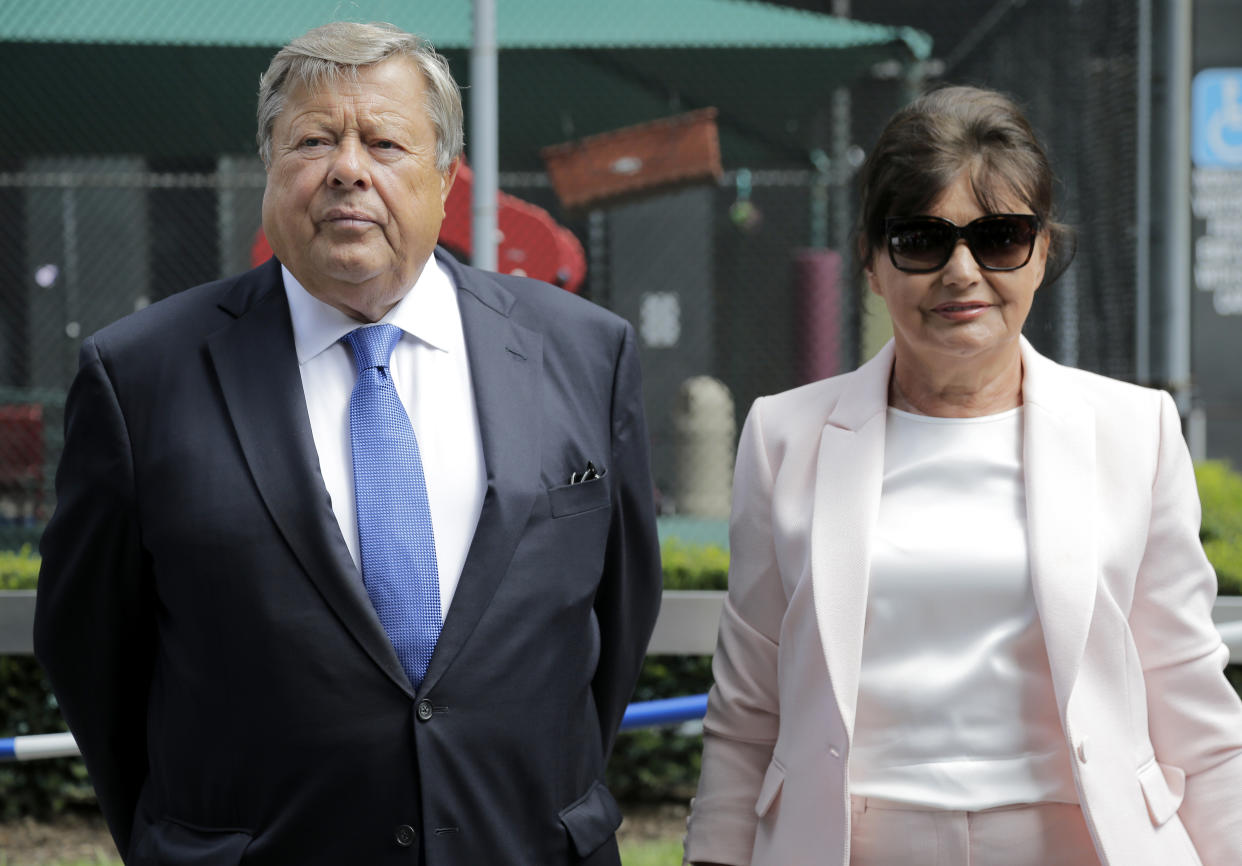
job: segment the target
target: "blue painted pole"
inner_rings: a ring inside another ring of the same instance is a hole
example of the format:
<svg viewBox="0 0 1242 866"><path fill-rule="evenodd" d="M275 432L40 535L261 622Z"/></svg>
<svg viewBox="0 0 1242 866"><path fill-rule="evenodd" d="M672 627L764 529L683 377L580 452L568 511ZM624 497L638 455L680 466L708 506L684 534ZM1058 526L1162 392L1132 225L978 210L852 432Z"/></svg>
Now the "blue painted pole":
<svg viewBox="0 0 1242 866"><path fill-rule="evenodd" d="M35 760L48 758L77 756L81 753L71 733L50 734L23 736L11 738L0 738L0 763Z"/></svg>
<svg viewBox="0 0 1242 866"><path fill-rule="evenodd" d="M674 698L632 703L628 706L619 729L626 730L643 727L679 723L701 718L705 715L707 706L707 694L701 694Z"/></svg>
<svg viewBox="0 0 1242 866"><path fill-rule="evenodd" d="M702 694L634 703L628 706L621 724L621 731L644 727L674 724L701 718L705 715L707 704L707 694ZM0 763L75 756L81 754L71 733L58 733L7 738L0 738Z"/></svg>

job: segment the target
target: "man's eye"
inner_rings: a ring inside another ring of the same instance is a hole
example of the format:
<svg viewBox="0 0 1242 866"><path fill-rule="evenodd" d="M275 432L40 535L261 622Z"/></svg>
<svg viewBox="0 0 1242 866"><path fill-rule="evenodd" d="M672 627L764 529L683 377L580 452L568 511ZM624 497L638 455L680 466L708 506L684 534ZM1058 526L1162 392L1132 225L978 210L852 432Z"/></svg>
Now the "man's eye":
<svg viewBox="0 0 1242 866"><path fill-rule="evenodd" d="M375 143L375 147L382 149L392 149L396 147L396 144L390 140L380 140Z"/></svg>
<svg viewBox="0 0 1242 866"><path fill-rule="evenodd" d="M326 143L324 138L320 137L311 136L303 139L302 144L303 147L317 147Z"/></svg>

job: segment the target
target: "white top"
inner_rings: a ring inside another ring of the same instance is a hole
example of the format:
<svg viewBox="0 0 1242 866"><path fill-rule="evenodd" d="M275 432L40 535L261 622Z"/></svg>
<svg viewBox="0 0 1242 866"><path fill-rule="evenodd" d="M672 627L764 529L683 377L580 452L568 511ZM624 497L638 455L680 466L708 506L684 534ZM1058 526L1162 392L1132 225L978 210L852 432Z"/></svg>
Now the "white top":
<svg viewBox="0 0 1242 866"><path fill-rule="evenodd" d="M977 418L941 418L888 409L882 495L874 540L855 729L849 768L851 794L951 810L976 810L1029 802L1077 802L1066 741L1060 724L1044 639L1031 586L1022 457L1022 408Z"/></svg>
<svg viewBox="0 0 1242 866"><path fill-rule="evenodd" d="M487 487L480 434L460 314L453 282L432 257L414 286L380 321L400 327L404 332L391 357L391 372L397 392L409 415L419 446L430 503L439 573L442 619L451 603L478 521ZM289 302L301 378L320 468L341 532L356 566L360 563L348 408L357 373L349 347L339 342L344 335L362 325L335 308L315 298L282 266L284 285Z"/></svg>

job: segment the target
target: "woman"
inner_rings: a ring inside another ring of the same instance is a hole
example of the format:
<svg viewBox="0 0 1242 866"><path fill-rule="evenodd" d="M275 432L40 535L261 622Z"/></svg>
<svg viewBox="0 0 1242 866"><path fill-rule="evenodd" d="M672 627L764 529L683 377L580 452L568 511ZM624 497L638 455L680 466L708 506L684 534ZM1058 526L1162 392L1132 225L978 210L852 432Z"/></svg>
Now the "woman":
<svg viewBox="0 0 1242 866"><path fill-rule="evenodd" d="M992 91L955 87L925 95L893 117L863 169L859 248L869 286L887 304L895 339L855 372L755 401L739 442L731 531L732 562L708 708L700 786L689 823L687 861L698 864L905 866L1095 866L1237 866L1242 863L1242 705L1220 672L1228 654L1210 620L1216 579L1198 541L1198 499L1176 409L1168 395L1059 366L1035 352L1020 332L1063 231L1052 219L1052 174L1044 152L1016 104Z"/></svg>

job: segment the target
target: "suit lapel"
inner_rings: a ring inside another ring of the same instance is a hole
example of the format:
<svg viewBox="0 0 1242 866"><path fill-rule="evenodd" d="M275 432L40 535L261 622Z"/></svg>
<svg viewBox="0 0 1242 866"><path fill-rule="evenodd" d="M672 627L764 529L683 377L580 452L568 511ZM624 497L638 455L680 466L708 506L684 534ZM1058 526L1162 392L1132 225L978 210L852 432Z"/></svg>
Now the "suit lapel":
<svg viewBox="0 0 1242 866"><path fill-rule="evenodd" d="M242 279L234 293L221 305L238 319L208 338L208 347L228 412L252 476L272 519L311 580L360 645L394 681L409 693L411 689L393 648L376 615L340 533L322 477L305 404L287 302L282 287L279 264L274 261Z"/></svg>
<svg viewBox="0 0 1242 866"><path fill-rule="evenodd" d="M467 268L437 251L441 265L449 271L456 285L478 417L487 481L485 498L463 570L420 693L428 692L447 670L484 613L508 567L525 526L539 486L541 408L542 336L513 322L509 315L517 299L483 272Z"/></svg>
<svg viewBox="0 0 1242 866"><path fill-rule="evenodd" d="M1058 366L1042 357L1023 339L1024 446L1023 452L1032 583L1058 703L1064 713L1077 675L1093 613L1097 585L1096 478L1094 416L1089 405L1078 398L1072 384L1063 382Z"/></svg>
<svg viewBox="0 0 1242 866"><path fill-rule="evenodd" d="M894 352L891 341L873 359L853 373L821 433L812 515L812 577L817 620L831 684L845 728L852 736L860 671L870 569L871 541L876 523L882 485L888 384Z"/></svg>

